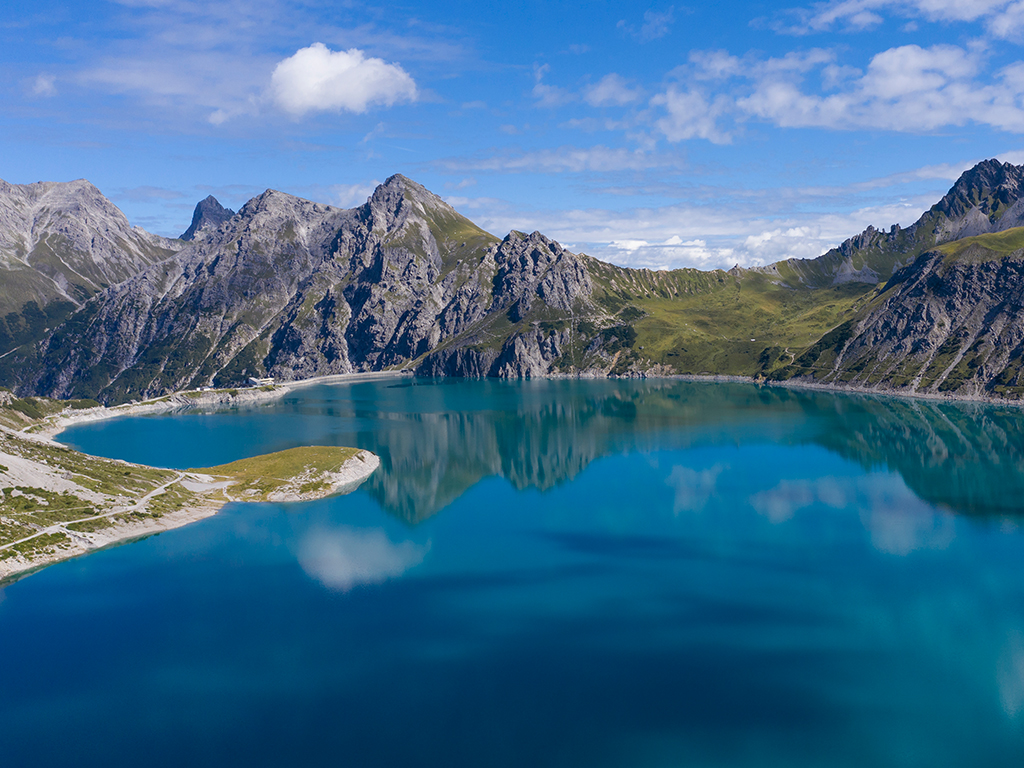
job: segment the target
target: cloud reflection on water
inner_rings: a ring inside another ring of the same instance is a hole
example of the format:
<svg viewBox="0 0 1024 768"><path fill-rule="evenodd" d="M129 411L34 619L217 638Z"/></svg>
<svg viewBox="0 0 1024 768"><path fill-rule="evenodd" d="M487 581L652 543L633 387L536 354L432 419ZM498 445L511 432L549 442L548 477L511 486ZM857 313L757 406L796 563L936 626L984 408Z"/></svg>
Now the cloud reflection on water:
<svg viewBox="0 0 1024 768"><path fill-rule="evenodd" d="M673 511L677 516L682 511L694 512L701 511L715 493L719 475L730 467L723 464L717 464L707 469L696 470L680 465L675 465L665 482L675 490L675 495Z"/></svg>
<svg viewBox="0 0 1024 768"><path fill-rule="evenodd" d="M955 537L955 522L952 514L935 508L919 499L900 477L892 474L875 473L859 477L841 478L829 476L811 480L783 480L772 488L752 495L749 501L756 511L774 523L789 521L797 511L819 504L834 509L854 508L859 510L861 522L870 533L873 546L881 552L902 556L919 549L945 549Z"/></svg>
<svg viewBox="0 0 1024 768"><path fill-rule="evenodd" d="M328 588L348 593L355 586L380 583L399 576L422 562L430 545L418 545L410 541L396 543L391 541L382 530L340 527L335 529L314 529L306 534L299 546L298 561L305 572Z"/></svg>

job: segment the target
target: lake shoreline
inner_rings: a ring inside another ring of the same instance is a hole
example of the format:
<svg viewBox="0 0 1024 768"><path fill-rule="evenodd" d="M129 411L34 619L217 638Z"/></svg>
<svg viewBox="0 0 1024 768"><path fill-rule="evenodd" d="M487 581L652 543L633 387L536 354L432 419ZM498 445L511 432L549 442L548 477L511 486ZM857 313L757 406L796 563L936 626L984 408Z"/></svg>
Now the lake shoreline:
<svg viewBox="0 0 1024 768"><path fill-rule="evenodd" d="M554 374L535 377L556 380L567 379L590 380L602 379L627 381L659 379L700 383L743 383L767 387L785 389L810 390L834 394L846 394L876 397L890 397L902 399L924 400L932 402L969 403L1020 408L1024 407L1024 400L1003 398L990 396L964 395L953 393L933 393L911 392L893 389L874 389L863 387L840 386L802 381L775 381L747 376L722 374L679 374L659 373L613 376L584 375Z"/></svg>
<svg viewBox="0 0 1024 768"><path fill-rule="evenodd" d="M101 406L73 411L66 411L48 418L38 425L32 425L21 430L23 434L39 436L52 439L71 426L122 417L148 415L257 404L276 400L297 389L317 385L327 385L396 378L412 378L412 373L386 371L329 375L287 382L280 382L268 387L238 388L211 390L185 390L139 402L110 407Z"/></svg>
<svg viewBox="0 0 1024 768"><path fill-rule="evenodd" d="M310 386L344 384L389 379L416 379L415 373L405 371L362 372L328 375L277 383L269 387L261 387L201 391L187 390L140 402L110 407L105 406L62 413L48 418L42 424L24 428L22 432L52 439L71 426L115 418L248 405L274 401L296 390ZM907 399L925 400L932 402L971 403L1022 408L1024 401L999 397L945 393L928 393L831 385L802 381L774 381L739 375L713 374L683 374L657 373L620 376L599 375L584 372L577 374L548 374L532 378L556 380L631 380L658 379L707 383L745 383L767 387ZM448 378L473 378L469 377L443 377Z"/></svg>
<svg viewBox="0 0 1024 768"><path fill-rule="evenodd" d="M0 452L0 485L10 490L11 499L40 488L43 493L57 494L72 493L91 511L78 519L53 522L22 538L0 545L0 588L48 565L210 518L228 503L268 501L278 503L310 500L353 491L380 466L379 456L358 448L344 463L326 472L312 472L309 466L291 483L275 489L264 498L251 493L233 494L231 478L201 470L172 470L120 460L91 456L61 444L54 438L70 426L117 418L270 402L304 386L396 378L407 375L391 372L320 377L265 388L179 393L125 406L67 410L19 430L0 425L0 437L6 445ZM83 486L74 474L53 461L72 455L83 461L113 467L127 475L133 472L173 473L163 484L141 495L108 491L101 492ZM185 491L178 508L161 507L160 495ZM48 540L61 542L36 549L35 542ZM36 454L50 451L46 458Z"/></svg>

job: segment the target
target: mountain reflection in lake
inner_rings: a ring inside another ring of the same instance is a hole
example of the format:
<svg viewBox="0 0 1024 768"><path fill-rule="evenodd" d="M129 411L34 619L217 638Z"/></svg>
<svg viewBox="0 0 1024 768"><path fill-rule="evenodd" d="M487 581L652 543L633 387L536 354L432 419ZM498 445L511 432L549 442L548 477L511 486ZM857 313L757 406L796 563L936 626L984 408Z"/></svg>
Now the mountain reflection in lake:
<svg viewBox="0 0 1024 768"><path fill-rule="evenodd" d="M106 422L70 429L61 439L80 449L163 466L208 466L267 451L307 444L353 445L375 451L383 465L366 486L389 512L413 523L440 511L485 477L502 476L516 488L546 490L577 476L596 459L607 455L721 445L819 445L869 470L884 468L896 473L920 499L942 508L970 515L1018 517L1024 512L1024 413L1021 409L825 393L741 384L706 384L653 379L640 381L464 381L379 383L303 389L276 404L246 410ZM208 434L211 438L196 440L196 432Z"/></svg>
<svg viewBox="0 0 1024 768"><path fill-rule="evenodd" d="M1016 409L681 381L396 381L300 389L280 402L252 409L106 421L69 430L62 439L88 452L174 467L206 466L303 444L354 445L379 453L382 466L355 494L302 504L235 504L193 526L64 563L0 590L0 658L18 660L0 667L0 751L5 766L240 764L253 765L658 767L663 766L796 767L1024 765L1024 480L1024 412Z"/></svg>

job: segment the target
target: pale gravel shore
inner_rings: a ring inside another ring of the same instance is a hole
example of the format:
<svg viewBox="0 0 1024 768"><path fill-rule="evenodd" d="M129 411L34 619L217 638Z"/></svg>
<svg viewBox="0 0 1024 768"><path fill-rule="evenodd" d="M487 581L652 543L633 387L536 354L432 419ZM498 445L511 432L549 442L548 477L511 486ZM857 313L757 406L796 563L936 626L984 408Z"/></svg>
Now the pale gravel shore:
<svg viewBox="0 0 1024 768"><path fill-rule="evenodd" d="M187 525L215 515L227 502L211 503L207 506L194 506L168 512L155 519L115 525L95 532L85 533L61 529L71 541L71 545L58 551L27 559L22 557L0 560L0 587L9 582L22 577L54 563L80 556L97 550L135 540Z"/></svg>
<svg viewBox="0 0 1024 768"><path fill-rule="evenodd" d="M88 519L103 517L113 518L144 507L145 501L161 493L166 488L176 483L195 493L210 495L187 507L165 512L159 517L117 523L112 526L91 532L78 532L66 527L75 521L52 525L36 534L63 533L71 543L59 550L27 558L20 556L0 560L0 586L14 577L20 577L50 564L85 554L92 551L181 527L215 515L225 504L246 501L245 497L232 497L229 483L218 481L216 477L194 472L179 472L175 478L134 503L119 504L98 515L91 515ZM270 502L289 502L311 500L353 491L380 466L379 456L362 449L336 471L320 478L327 486L314 492L302 493L300 481L273 492ZM44 465L0 453L4 461L13 464L9 459L18 458L17 468L25 468L26 463L35 465L21 477L17 469L8 468L5 479L13 485L22 485L30 481L41 487L68 490L69 484L77 494L88 496L90 491L57 478L45 478ZM120 461L126 466L149 468ZM12 545L6 545L0 549L7 549Z"/></svg>
<svg viewBox="0 0 1024 768"><path fill-rule="evenodd" d="M262 403L276 400L299 388L315 385L326 385L412 377L411 372L385 371L329 375L287 382L274 383L273 389L241 388L234 390L237 394L232 395L228 389L199 392L188 390L189 394L181 392L141 402L111 407L102 406L74 411L69 410L48 418L39 425L33 425L21 430L24 435L52 438L74 425L127 416L151 415L170 412Z"/></svg>
<svg viewBox="0 0 1024 768"><path fill-rule="evenodd" d="M42 488L59 493L67 491L102 508L103 512L83 519L112 518L145 508L145 503L177 482L190 492L200 494L200 501L184 508L165 512L160 517L118 522L96 531L84 532L67 528L73 521L53 525L37 532L29 538L52 533L63 533L69 543L59 550L25 557L21 555L0 559L0 585L24 576L50 564L85 554L92 551L181 527L214 515L226 504L246 500L231 494L230 485L214 477L192 472L178 472L176 478L139 499L111 505L109 499L77 484L45 463L0 451L0 484L11 487L23 486ZM100 407L78 411L66 411L19 432L0 426L0 430L18 438L62 447L53 438L69 426L114 418L273 401L298 388L318 384L334 384L405 377L411 374L398 372L373 372L319 377L276 385L273 390L241 389L234 395L227 391L208 391L191 397L181 393L149 401L111 408ZM361 450L336 471L318 479L326 485L315 492L300 492L303 477L274 492L270 500L276 502L304 501L353 491L379 467L380 460L374 453ZM109 460L130 467L150 469L154 468L117 460ZM0 547L0 551L10 549L13 543Z"/></svg>

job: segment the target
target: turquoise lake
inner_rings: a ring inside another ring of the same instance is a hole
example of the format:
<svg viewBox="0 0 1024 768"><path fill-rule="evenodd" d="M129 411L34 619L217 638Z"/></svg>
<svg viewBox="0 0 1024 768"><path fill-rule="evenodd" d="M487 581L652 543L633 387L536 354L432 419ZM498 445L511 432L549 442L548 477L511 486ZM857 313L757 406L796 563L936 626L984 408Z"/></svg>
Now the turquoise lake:
<svg viewBox="0 0 1024 768"><path fill-rule="evenodd" d="M200 523L53 566L0 589L0 766L515 766L702 766L1024 766L1024 410L719 384L660 381L416 381L403 379L300 389L276 403L240 410L112 420L73 428L58 439L89 453L175 468L207 466L299 445L351 445L373 450L383 461L377 473L351 495L298 504L234 504Z"/></svg>

